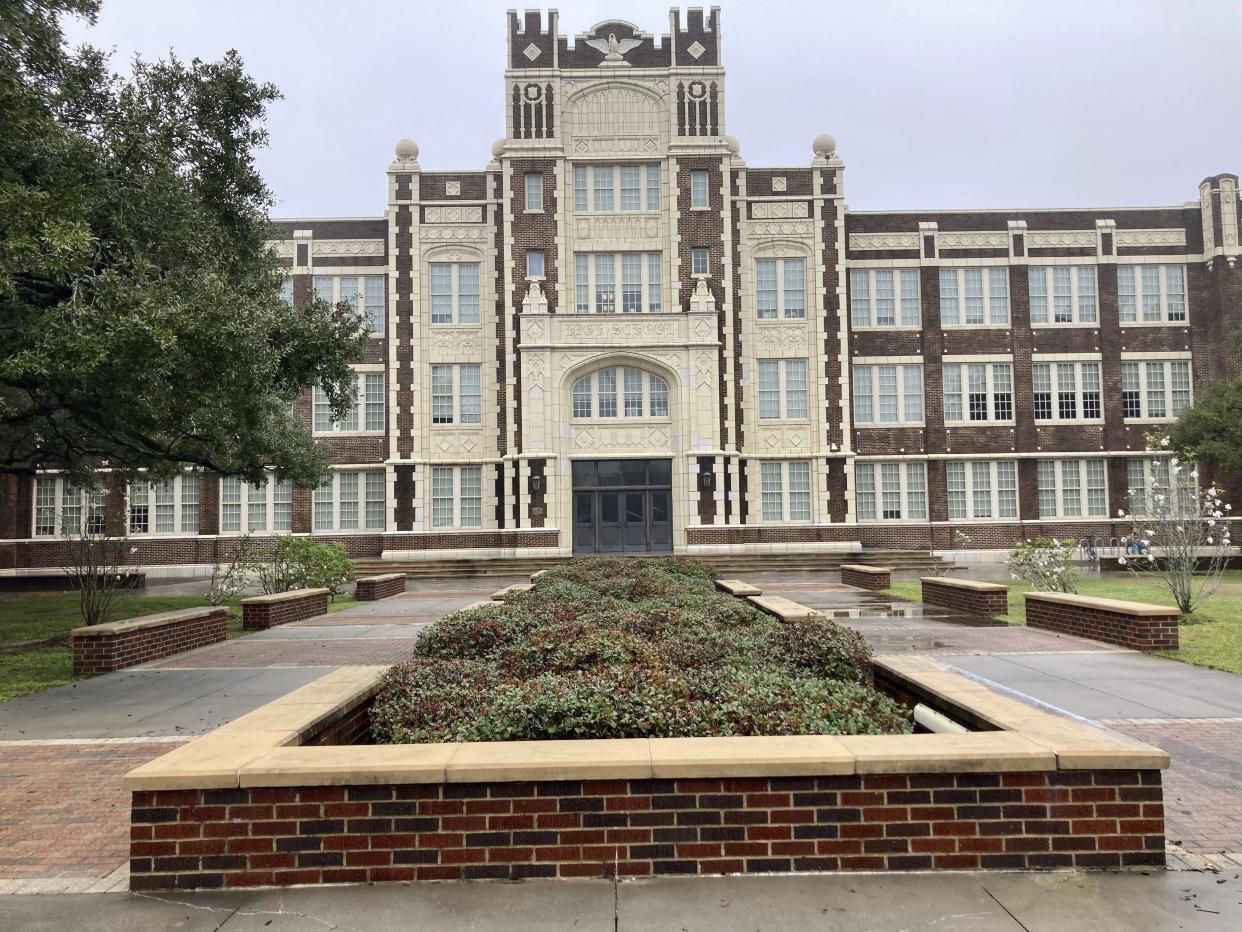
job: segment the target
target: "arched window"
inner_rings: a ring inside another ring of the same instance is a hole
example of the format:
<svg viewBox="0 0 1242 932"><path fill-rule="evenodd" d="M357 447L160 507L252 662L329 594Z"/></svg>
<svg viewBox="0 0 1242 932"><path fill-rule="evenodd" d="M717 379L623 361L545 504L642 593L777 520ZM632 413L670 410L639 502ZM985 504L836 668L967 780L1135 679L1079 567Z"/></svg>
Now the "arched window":
<svg viewBox="0 0 1242 932"><path fill-rule="evenodd" d="M572 414L574 418L618 418L668 417L669 413L669 393L667 380L637 367L609 367L584 376L575 382L572 391Z"/></svg>

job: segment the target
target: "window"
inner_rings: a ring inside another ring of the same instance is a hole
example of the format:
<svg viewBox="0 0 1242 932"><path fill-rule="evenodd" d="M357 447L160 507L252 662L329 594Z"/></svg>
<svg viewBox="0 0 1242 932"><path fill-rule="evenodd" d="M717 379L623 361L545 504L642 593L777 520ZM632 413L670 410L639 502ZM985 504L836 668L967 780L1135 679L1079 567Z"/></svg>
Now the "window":
<svg viewBox="0 0 1242 932"><path fill-rule="evenodd" d="M128 525L130 534L152 534L197 533L199 520L199 476L194 473L186 473L176 477L150 482L140 479L131 479L128 489Z"/></svg>
<svg viewBox="0 0 1242 932"><path fill-rule="evenodd" d="M1008 269L1003 267L984 268L940 268L940 307L941 325L945 327L1009 324Z"/></svg>
<svg viewBox="0 0 1242 932"><path fill-rule="evenodd" d="M989 461L951 462L946 463L948 518L953 519L1013 519L1018 517L1016 462L1008 461L993 462Z"/></svg>
<svg viewBox="0 0 1242 932"><path fill-rule="evenodd" d="M433 466L431 484L432 498L432 527L482 527L482 466Z"/></svg>
<svg viewBox="0 0 1242 932"><path fill-rule="evenodd" d="M575 258L575 282L576 312L581 313L613 313L619 310L626 313L659 313L662 309L661 266L663 257L658 253L576 253ZM619 309L617 287L619 281L621 289Z"/></svg>
<svg viewBox="0 0 1242 932"><path fill-rule="evenodd" d="M236 477L225 477L221 480L220 497L221 506L220 527L222 533L266 533L292 530L292 483L288 480L276 480L269 478L258 484L244 482Z"/></svg>
<svg viewBox="0 0 1242 932"><path fill-rule="evenodd" d="M312 397L313 419L313 432L317 434L385 431L386 426L385 415L385 378L383 372L359 372L356 399L343 420L338 422L332 420L332 412L326 395L317 385L313 390Z"/></svg>
<svg viewBox="0 0 1242 932"><path fill-rule="evenodd" d="M1041 421L1099 420L1102 416L1100 396L1100 364L1095 362L1078 363L1034 363L1032 367L1034 420Z"/></svg>
<svg viewBox="0 0 1242 932"><path fill-rule="evenodd" d="M669 399L667 382L655 374L633 367L602 369L578 379L572 388L572 414L574 418L612 418L669 417ZM618 385L622 394L620 409L618 405Z"/></svg>
<svg viewBox="0 0 1242 932"><path fill-rule="evenodd" d="M1191 402L1191 382L1190 361L1121 362L1123 419L1162 420L1177 418Z"/></svg>
<svg viewBox="0 0 1242 932"><path fill-rule="evenodd" d="M430 276L431 324L476 324L480 322L480 267L478 263L430 263Z"/></svg>
<svg viewBox="0 0 1242 932"><path fill-rule="evenodd" d="M853 367L854 422L861 425L907 424L921 424L924 418L923 395L923 368L921 364L898 365L863 365Z"/></svg>
<svg viewBox="0 0 1242 932"><path fill-rule="evenodd" d="M758 415L760 419L807 418L807 360L789 360L758 360Z"/></svg>
<svg viewBox="0 0 1242 932"><path fill-rule="evenodd" d="M892 521L927 518L926 464L922 462L868 462L855 464L856 505L858 521Z"/></svg>
<svg viewBox="0 0 1242 932"><path fill-rule="evenodd" d="M543 250L527 250L526 274L528 278L541 278L545 276L544 265L545 255Z"/></svg>
<svg viewBox="0 0 1242 932"><path fill-rule="evenodd" d="M543 212L543 175L539 173L526 173L525 178L525 210L529 212Z"/></svg>
<svg viewBox="0 0 1242 932"><path fill-rule="evenodd" d="M943 367L944 419L946 423L963 423L1013 420L1013 401L1012 368L1010 363L970 363L966 364L947 364Z"/></svg>
<svg viewBox="0 0 1242 932"><path fill-rule="evenodd" d="M433 424L481 424L481 365L431 365L431 403Z"/></svg>
<svg viewBox="0 0 1242 932"><path fill-rule="evenodd" d="M756 265L756 305L759 319L801 319L806 317L805 260L800 258L757 260Z"/></svg>
<svg viewBox="0 0 1242 932"><path fill-rule="evenodd" d="M1117 265L1119 318L1122 323L1157 323L1186 321L1187 317L1185 267L1180 265L1151 265L1145 266Z"/></svg>
<svg viewBox="0 0 1242 932"><path fill-rule="evenodd" d="M1105 459L1070 460L1038 460L1037 465L1037 481L1040 518L1108 517Z"/></svg>
<svg viewBox="0 0 1242 932"><path fill-rule="evenodd" d="M293 282L291 277L286 276L282 280L280 288L280 297L286 304L293 305Z"/></svg>
<svg viewBox="0 0 1242 932"><path fill-rule="evenodd" d="M579 212L615 212L656 211L660 209L660 166L656 164L590 165L576 164L573 169L574 209Z"/></svg>
<svg viewBox="0 0 1242 932"><path fill-rule="evenodd" d="M34 536L54 536L62 534L103 534L105 530L105 516L108 494L106 488L85 489L60 476L38 476L35 486Z"/></svg>
<svg viewBox="0 0 1242 932"><path fill-rule="evenodd" d="M312 279L316 296L330 304L347 304L366 317L373 335L383 335L385 331L385 317L384 276L335 276L317 275ZM285 279L290 282L288 301L292 301L292 281ZM282 298L285 293L282 287Z"/></svg>
<svg viewBox="0 0 1242 932"><path fill-rule="evenodd" d="M313 531L344 531L364 529L383 530L386 522L385 475L383 471L338 471L327 477L313 494Z"/></svg>
<svg viewBox="0 0 1242 932"><path fill-rule="evenodd" d="M764 461L760 463L761 469L761 484L762 514L764 522L798 522L811 520L811 494L810 463L806 461Z"/></svg>
<svg viewBox="0 0 1242 932"><path fill-rule="evenodd" d="M696 247L692 249L692 275L699 276L705 276L709 274L709 250L705 247Z"/></svg>
<svg viewBox="0 0 1242 932"><path fill-rule="evenodd" d="M1047 324L1098 323L1096 266L1057 266L1047 267L1031 266L1029 270L1029 285L1030 319L1032 324Z"/></svg>
<svg viewBox="0 0 1242 932"><path fill-rule="evenodd" d="M1192 516L1198 513L1197 478L1194 470L1166 456L1129 458L1127 462L1128 510L1131 515L1140 517L1150 515L1152 510L1149 506L1151 496L1157 494L1168 496L1175 494L1176 499L1167 499L1162 512L1174 515L1180 514Z"/></svg>
<svg viewBox="0 0 1242 932"><path fill-rule="evenodd" d="M691 209L707 209L709 205L709 176L707 171L691 171Z"/></svg>
<svg viewBox="0 0 1242 932"><path fill-rule="evenodd" d="M850 271L850 295L851 323L854 328L885 327L918 327L920 322L919 295L919 272L914 269L855 269Z"/></svg>

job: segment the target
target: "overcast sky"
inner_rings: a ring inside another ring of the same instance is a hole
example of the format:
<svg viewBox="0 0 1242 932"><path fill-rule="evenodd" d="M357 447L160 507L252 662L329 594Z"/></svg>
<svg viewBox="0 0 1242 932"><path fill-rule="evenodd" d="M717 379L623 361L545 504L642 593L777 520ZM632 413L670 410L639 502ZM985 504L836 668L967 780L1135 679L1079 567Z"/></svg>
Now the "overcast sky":
<svg viewBox="0 0 1242 932"><path fill-rule="evenodd" d="M1208 174L1242 170L1242 124L1237 105L1242 82L1242 0L730 0L721 4L728 125L750 166L809 164L814 135L832 133L846 165L846 201L855 210L1169 205L1197 199L1197 184ZM285 96L269 114L270 144L259 163L278 200L273 215L286 217L375 216L385 209L385 171L398 138L416 139L423 169L482 169L504 127L505 1L477 0L106 0L96 27L67 23L69 39L115 49L119 68L134 54L214 58L235 47L255 77L278 84ZM566 1L559 4L561 33L573 36L606 19L623 19L659 36L668 30L668 4L648 0Z"/></svg>

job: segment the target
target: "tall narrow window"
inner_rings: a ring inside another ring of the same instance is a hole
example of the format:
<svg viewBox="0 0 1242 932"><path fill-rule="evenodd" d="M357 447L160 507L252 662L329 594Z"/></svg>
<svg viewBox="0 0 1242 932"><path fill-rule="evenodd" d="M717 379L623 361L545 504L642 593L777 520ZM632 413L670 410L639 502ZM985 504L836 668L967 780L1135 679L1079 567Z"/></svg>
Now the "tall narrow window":
<svg viewBox="0 0 1242 932"><path fill-rule="evenodd" d="M596 211L612 211L614 207L614 199L613 195L614 187L614 166L594 166L592 172L594 194L592 208Z"/></svg>
<svg viewBox="0 0 1242 932"><path fill-rule="evenodd" d="M525 209L529 212L541 212L543 208L543 175L539 173L526 173L525 178Z"/></svg>
<svg viewBox="0 0 1242 932"><path fill-rule="evenodd" d="M642 167L638 165L621 165L620 170L620 210L625 211L638 211L642 209Z"/></svg>
<svg viewBox="0 0 1242 932"><path fill-rule="evenodd" d="M706 209L709 205L709 176L707 171L691 171L691 209Z"/></svg>
<svg viewBox="0 0 1242 932"><path fill-rule="evenodd" d="M708 274L709 270L709 250L705 247L696 247L692 249L692 260L691 267L692 275L699 276L704 276Z"/></svg>
<svg viewBox="0 0 1242 932"><path fill-rule="evenodd" d="M544 261L545 255L543 250L527 250L527 278L540 278L544 277Z"/></svg>

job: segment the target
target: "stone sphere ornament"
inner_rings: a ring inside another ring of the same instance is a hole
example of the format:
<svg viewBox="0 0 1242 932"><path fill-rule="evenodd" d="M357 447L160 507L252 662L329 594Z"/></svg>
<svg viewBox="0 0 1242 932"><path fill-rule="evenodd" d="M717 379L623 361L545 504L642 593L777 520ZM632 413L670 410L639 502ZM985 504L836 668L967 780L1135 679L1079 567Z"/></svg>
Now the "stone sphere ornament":
<svg viewBox="0 0 1242 932"><path fill-rule="evenodd" d="M499 159L504 153L506 145L506 139L501 138L496 140L491 147L491 153L494 158Z"/></svg>
<svg viewBox="0 0 1242 932"><path fill-rule="evenodd" d="M417 159L419 152L419 147L412 139L404 138L396 143L395 154L398 159L409 160Z"/></svg>
<svg viewBox="0 0 1242 932"><path fill-rule="evenodd" d="M836 142L833 136L829 134L820 134L813 140L813 153L818 158L830 158L836 153Z"/></svg>

